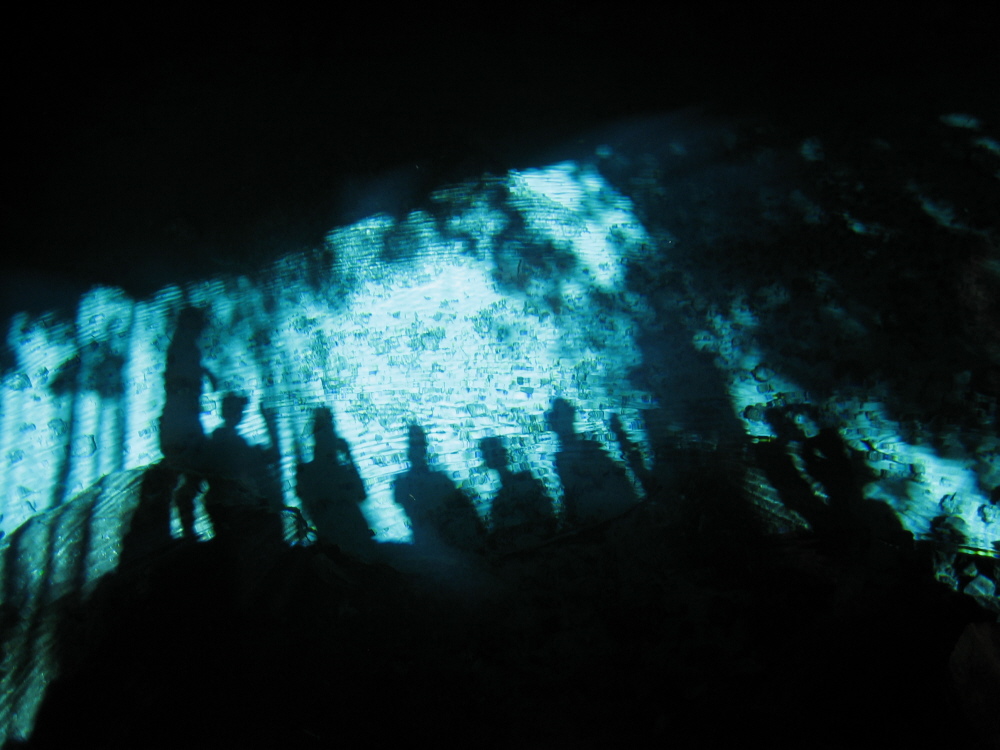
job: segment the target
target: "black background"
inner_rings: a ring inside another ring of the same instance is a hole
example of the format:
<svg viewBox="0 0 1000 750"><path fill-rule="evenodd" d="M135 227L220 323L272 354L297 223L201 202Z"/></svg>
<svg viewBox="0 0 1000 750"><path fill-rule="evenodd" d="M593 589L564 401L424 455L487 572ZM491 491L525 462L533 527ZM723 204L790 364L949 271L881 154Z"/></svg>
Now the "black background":
<svg viewBox="0 0 1000 750"><path fill-rule="evenodd" d="M263 255L316 244L330 227L377 210L404 211L445 181L548 159L605 125L695 104L722 113L773 115L809 135L851 126L854 120L879 116L939 116L950 106L996 110L996 24L955 4L907 14L820 3L780 12L747 4L665 5L650 11L626 3L591 7L563 3L517 10L497 4L441 13L424 8L325 9L308 16L183 12L165 6L111 15L45 13L10 30L5 48L5 196L2 204L5 281L2 293L8 309L41 308L73 289L109 282L140 296L164 284L238 265L259 265Z"/></svg>

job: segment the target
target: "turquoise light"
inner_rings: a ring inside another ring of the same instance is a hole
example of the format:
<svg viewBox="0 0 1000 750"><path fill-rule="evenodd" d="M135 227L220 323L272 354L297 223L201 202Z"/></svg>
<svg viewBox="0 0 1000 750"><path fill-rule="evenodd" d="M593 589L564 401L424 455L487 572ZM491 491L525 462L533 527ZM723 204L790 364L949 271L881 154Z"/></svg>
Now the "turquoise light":
<svg viewBox="0 0 1000 750"><path fill-rule="evenodd" d="M406 425L416 422L426 429L432 463L471 496L484 519L499 482L477 453L480 439L499 435L523 446L511 459L521 468L532 470L558 504L562 488L552 468L557 442L545 429L543 414L557 395L577 405L578 431L595 432L618 462L625 464L607 429L607 411L613 407L626 424L638 424L638 410L652 405L651 395L629 386L629 371L641 362L632 332L648 312L640 298L626 293L621 265L625 255L639 256L647 239L626 201L591 168L565 163L547 169L513 172L495 185L510 193L506 205L490 204L476 186L457 186L434 196L450 217L443 229L435 216L418 211L398 221L379 215L330 233L323 252L330 275L316 279L304 255L286 255L256 277L218 276L181 288L168 286L149 300L132 300L117 289L95 288L79 300L75 324L18 315L7 337L20 365L3 392L3 447L9 470L3 474L4 532L79 493L109 472L145 466L160 459L156 422L164 407L163 373L177 312L185 305L205 308L209 324L199 342L202 363L216 380L202 382L202 427L207 436L221 425L221 399L232 391L249 400L238 431L251 445L270 445L260 407L275 409L284 503L296 507L295 462L311 458L311 416L318 405L332 407L338 434L348 441L369 495L362 508L380 541L408 539L407 518L392 499L392 480L406 468ZM556 270L520 260L556 247L566 262ZM593 294L616 294L617 304L595 311ZM645 435L631 436L649 460Z"/></svg>

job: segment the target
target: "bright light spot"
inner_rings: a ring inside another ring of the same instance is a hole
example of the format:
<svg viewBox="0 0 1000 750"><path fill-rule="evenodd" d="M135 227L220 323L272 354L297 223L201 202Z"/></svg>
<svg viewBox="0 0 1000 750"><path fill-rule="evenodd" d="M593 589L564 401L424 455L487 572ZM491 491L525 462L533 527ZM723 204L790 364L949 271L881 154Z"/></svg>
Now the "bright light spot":
<svg viewBox="0 0 1000 750"><path fill-rule="evenodd" d="M320 405L332 408L337 433L348 442L369 496L361 508L382 541L408 538L407 519L392 497L392 480L407 469L406 427L413 422L427 430L432 465L469 494L485 517L496 487L477 450L481 438L498 435L511 441L511 461L531 470L558 503L562 488L552 465L556 442L543 417L557 395L575 404L579 429L594 432L617 461L624 463L617 445L608 441L607 413L618 413L625 424L638 424L638 409L653 406L650 395L629 386L629 371L641 362L633 337L636 322L650 314L641 300L624 289L621 260L641 256L646 238L628 203L592 169L562 163L549 169L514 173L500 186L510 199L502 206L474 186L457 186L434 195L450 218L443 225L427 212L415 212L400 222L378 215L331 233L322 252L328 274L319 278L308 257L286 256L255 281L245 277L216 277L182 288L168 287L150 300L132 301L117 289L97 288L80 300L75 325L19 316L8 334L20 368L3 390L4 530L8 531L33 514L64 501L109 472L146 465L159 459L158 420L165 403L163 376L177 313L186 304L205 308L209 324L197 343L203 367L201 425L208 436L222 424L221 404L229 392L248 400L237 430L248 444L278 450L284 502L297 507L296 464L310 459L313 410ZM642 434L632 436L647 460L651 452ZM262 413L268 409L278 415L272 435Z"/></svg>

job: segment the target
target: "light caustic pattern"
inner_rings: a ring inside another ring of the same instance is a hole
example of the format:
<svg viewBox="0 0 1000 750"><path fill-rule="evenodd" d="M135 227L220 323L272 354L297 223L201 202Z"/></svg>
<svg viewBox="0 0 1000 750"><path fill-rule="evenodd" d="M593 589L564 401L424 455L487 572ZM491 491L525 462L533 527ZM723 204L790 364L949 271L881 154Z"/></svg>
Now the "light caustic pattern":
<svg viewBox="0 0 1000 750"><path fill-rule="evenodd" d="M862 489L868 501L885 503L892 509L903 527L918 539L934 539L939 532L931 524L945 518L949 528L962 533L964 550L994 556L1000 539L1000 511L980 489L996 474L996 457L1000 452L1000 439L981 435L977 451L959 450L956 438L952 457L941 456L930 444L907 442L901 425L890 416L879 394L861 391L835 393L819 404L793 382L766 364L755 339L759 321L744 299L736 299L728 311L716 311L708 317L706 329L695 334L696 347L717 354L716 364L727 376L732 407L750 437L768 439L776 436L760 415L768 405L810 405L819 408L839 424L838 431L846 446L865 455L873 480ZM992 598L989 606L1000 612L992 583L981 577L973 582L975 590L969 592L985 601ZM937 577L956 588L961 588L953 572L942 565ZM799 426L805 436L813 437L817 426L804 419ZM757 492L759 502L766 505L768 494L775 500L773 488L764 488L765 492ZM822 488L814 485L813 490L822 497Z"/></svg>
<svg viewBox="0 0 1000 750"><path fill-rule="evenodd" d="M649 314L641 299L625 290L622 260L643 254L648 241L629 204L589 168L567 163L440 191L432 213L416 212L399 222L381 214L331 233L321 251L284 257L255 277L218 277L185 287L167 286L151 299L134 301L117 289L95 288L79 301L76 321L22 315L13 319L8 339L18 364L4 382L0 431L5 533L36 513L69 499L109 472L148 465L160 459L157 424L165 402L163 374L177 312L188 304L206 309L208 325L199 342L203 366L215 377L203 381L202 422L206 435L221 424L221 398L234 391L250 398L239 430L251 445L269 443L261 406L276 410L285 503L295 506L295 464L310 460L313 412L322 405L333 409L337 432L348 441L369 495L362 508L381 541L407 539L406 518L392 500L391 481L407 468L406 426L415 423L427 430L432 464L469 493L484 516L499 483L478 454L478 442L489 435L507 439L514 470L531 469L558 502L562 491L553 468L555 437L547 431L544 414L558 395L577 406L577 431L595 434L618 462L624 462L606 427L613 412L628 426L640 424L637 410L652 406L650 395L629 386L629 371L641 362L632 332ZM631 436L649 458L645 436L638 430Z"/></svg>

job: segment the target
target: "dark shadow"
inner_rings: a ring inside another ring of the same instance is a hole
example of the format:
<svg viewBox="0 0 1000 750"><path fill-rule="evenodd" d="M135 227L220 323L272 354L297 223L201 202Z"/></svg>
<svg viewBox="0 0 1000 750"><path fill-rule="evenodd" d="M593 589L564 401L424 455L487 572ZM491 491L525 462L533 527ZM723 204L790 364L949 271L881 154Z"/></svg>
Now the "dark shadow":
<svg viewBox="0 0 1000 750"><path fill-rule="evenodd" d="M863 492L865 486L877 480L879 476L867 465L863 454L847 445L836 428L824 424L816 435L806 438L803 445L803 460L806 471L820 484L828 497L829 518L828 525L834 538L851 539L863 549L878 539L905 549L913 544L912 535L901 526L895 512L882 501L865 499Z"/></svg>
<svg viewBox="0 0 1000 750"><path fill-rule="evenodd" d="M144 487L150 486L138 522L151 524L153 536L163 541L163 514L169 510L168 494L177 506L184 540L197 540L195 528L195 499L208 485L202 501L212 525L213 548L219 548L227 567L245 573L270 560L284 544L283 523L278 511L282 509L282 496L278 474L279 450L274 413L262 407L261 412L269 433L270 447L250 446L237 430L244 416L247 399L239 394L226 394L222 406L223 424L208 438L204 435L200 418L201 383L207 377L214 390L216 383L214 376L202 365L199 339L207 324L205 311L188 306L180 312L174 335L169 348L164 376L166 400L160 419L160 445L164 458ZM232 572L233 580L242 577Z"/></svg>
<svg viewBox="0 0 1000 750"><path fill-rule="evenodd" d="M227 477L213 475L208 478L209 488L204 497L205 509L211 522L214 535L209 542L217 551L219 568L218 573L234 606L242 610L250 606L254 589L286 549L282 514L270 508L266 499L253 494L243 483Z"/></svg>
<svg viewBox="0 0 1000 750"><path fill-rule="evenodd" d="M111 349L109 344L105 343L93 356L97 359L92 365L87 384L87 389L97 393L101 398L100 421L96 431L103 441L109 441L114 444L115 452L114 471L120 471L124 469L123 437L124 423L121 406L125 385L123 371L126 363L124 357Z"/></svg>
<svg viewBox="0 0 1000 750"><path fill-rule="evenodd" d="M432 549L444 546L467 551L482 549L485 536L485 529L470 499L442 473L431 469L428 459L427 437L423 428L414 424L408 430L409 445L408 454L410 469L394 481L394 500L406 513L410 521L414 546Z"/></svg>
<svg viewBox="0 0 1000 750"><path fill-rule="evenodd" d="M796 467L791 453L804 437L791 418L775 407L765 412L765 419L775 433L775 439L759 439L752 444L752 453L754 461L764 474L770 484L777 492L784 507L797 513L807 520L817 533L822 534L828 525L829 510L821 498L816 496L809 482L801 474Z"/></svg>
<svg viewBox="0 0 1000 750"><path fill-rule="evenodd" d="M126 569L141 564L171 547L175 542L171 533L171 505L173 501L173 494L178 481L178 474L163 462L148 467L142 478L139 501L132 516L128 531L123 538L119 568Z"/></svg>
<svg viewBox="0 0 1000 750"><path fill-rule="evenodd" d="M159 441L164 463L181 476L183 484L175 490L174 499L178 506L184 537L194 539L194 499L200 488L200 478L205 468L205 437L200 419L202 383L206 377L215 387L215 377L201 364L201 354L198 341L207 324L205 310L189 306L182 309L168 350L164 375L165 401L159 422Z"/></svg>
<svg viewBox="0 0 1000 750"><path fill-rule="evenodd" d="M232 637L238 624L263 611L259 601L262 587L276 587L275 572L287 563L289 549L260 529L280 527L275 514L263 508L241 507L242 498L227 496L237 491L233 483L211 477L206 506L225 507L227 511L211 516L217 532L213 539L198 544L170 537L170 506L179 474L163 461L147 469L141 481L139 501L124 539L118 569L102 578L87 598L74 591L58 603L58 629L53 647L59 659L59 677L49 684L32 739L33 746L52 747L63 745L67 734L83 733L102 746L153 744L179 742L171 723L188 724L196 714L212 724L232 707L231 694L240 693L243 701L255 699L261 712L273 704L265 684L259 681L252 689L238 687L250 679L250 669L236 677L244 667L245 645ZM137 727L155 727L160 739L141 740L134 732ZM110 705L128 705L127 713L115 720L109 712Z"/></svg>
<svg viewBox="0 0 1000 750"><path fill-rule="evenodd" d="M74 610L82 599L88 576L88 559L92 553L93 532L99 493L93 493L28 520L10 536L3 561L2 602L0 606L0 652L4 655L1 676L4 680L6 709L12 713L30 710L35 698L25 686L38 683L38 672L52 662L50 658L54 623ZM11 685L21 689L10 690Z"/></svg>
<svg viewBox="0 0 1000 750"><path fill-rule="evenodd" d="M279 470L280 453L275 415L270 409L260 408L268 431L270 447L255 445L251 446L237 430L243 419L248 399L240 394L228 393L222 401L223 424L212 433L206 444L205 466L211 474L242 484L251 495L265 499L270 510L278 510L283 506Z"/></svg>
<svg viewBox="0 0 1000 750"><path fill-rule="evenodd" d="M7 548L4 555L3 597L0 603L0 639L6 652L10 649L9 643L14 640L22 629L30 633L36 619L35 610L38 605L34 602L30 586L25 582L29 579L24 573L22 559L29 556L25 546L25 537L30 536L29 523L25 523L7 537ZM18 655L17 660L12 660L12 672L15 677L23 679L31 667L31 659L30 648L24 648L24 653ZM26 640L31 643L30 635Z"/></svg>
<svg viewBox="0 0 1000 750"><path fill-rule="evenodd" d="M614 517L632 508L637 501L637 496L623 469L611 459L599 443L576 433L574 425L575 408L563 398L555 398L546 416L549 428L558 435L560 446L555 461L564 492L565 521L572 526L594 523Z"/></svg>
<svg viewBox="0 0 1000 750"><path fill-rule="evenodd" d="M109 344L95 342L78 349L74 355L62 363L48 385L50 392L57 397L70 399L62 414L50 422L64 440L52 492L52 504L59 505L70 499L67 485L73 466L73 457L79 455L74 440L79 395L88 392L97 394L101 405L98 412L98 420L94 433L102 444L113 444L115 449L114 471L121 471L124 467L122 448L123 421L120 401L125 390L123 372L125 359L111 349Z"/></svg>
<svg viewBox="0 0 1000 750"><path fill-rule="evenodd" d="M527 470L514 472L510 469L508 452L500 437L489 437L479 441L484 464L499 475L501 486L492 503L491 514L492 525L491 540L493 546L501 550L509 550L527 547L542 541L552 535L556 528L556 519L551 500L548 496L542 483Z"/></svg>
<svg viewBox="0 0 1000 750"><path fill-rule="evenodd" d="M610 421L610 428L617 441L629 467L633 472L646 494L647 498L655 498L659 496L661 488L659 482L652 471L645 466L639 447L629 437L625 431L624 426L618 414L612 414Z"/></svg>
<svg viewBox="0 0 1000 750"><path fill-rule="evenodd" d="M866 553L873 540L878 539L903 549L912 547L912 536L900 524L891 508L881 502L864 498L863 488L878 478L866 464L861 453L850 448L833 427L823 426L810 438L796 420L796 413L803 410L772 407L765 411L765 419L777 436L772 440L760 440L753 446L756 461L778 493L784 506L802 516L808 523L820 541L835 548L852 548ZM797 454L801 461L803 471L797 467L793 458ZM816 490L822 489L825 499Z"/></svg>
<svg viewBox="0 0 1000 750"><path fill-rule="evenodd" d="M304 512L315 527L320 540L336 545L342 549L362 556L369 556L374 548L373 533L359 506L366 498L365 486L351 455L349 443L337 434L331 410L325 407L315 409L313 427L313 460L305 462L298 458L296 491L303 504Z"/></svg>
<svg viewBox="0 0 1000 750"><path fill-rule="evenodd" d="M1000 623L977 622L968 624L957 642L949 660L949 671L956 698L968 723L977 730L983 748L1000 748L1000 714L996 710L1000 697Z"/></svg>
<svg viewBox="0 0 1000 750"><path fill-rule="evenodd" d="M78 384L81 368L81 360L78 353L60 366L49 385L50 392L59 397L70 397L69 407L64 413L66 419L56 418L49 424L60 425L60 434L64 439L63 451L59 458L59 464L53 488L52 502L56 506L66 500L67 486L72 463L74 424L75 416L75 402L78 391Z"/></svg>

